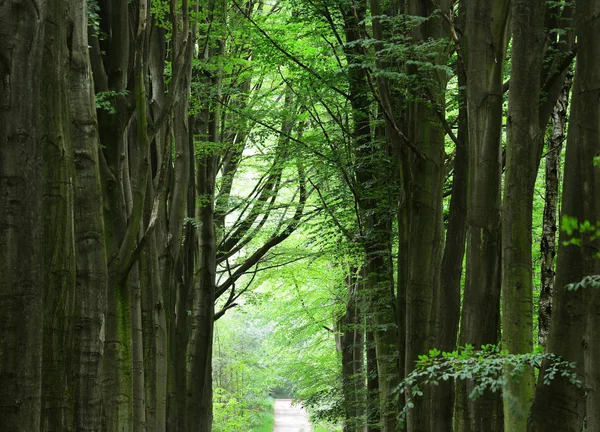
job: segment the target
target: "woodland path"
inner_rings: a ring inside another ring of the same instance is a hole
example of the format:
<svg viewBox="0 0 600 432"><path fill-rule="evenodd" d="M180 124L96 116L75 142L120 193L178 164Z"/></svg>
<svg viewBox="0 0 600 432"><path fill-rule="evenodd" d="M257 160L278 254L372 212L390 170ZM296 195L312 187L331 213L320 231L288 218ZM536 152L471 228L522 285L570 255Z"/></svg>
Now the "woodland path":
<svg viewBox="0 0 600 432"><path fill-rule="evenodd" d="M312 428L310 424L309 417L305 409L299 406L292 406L292 399L276 399L274 406L275 419L274 432L312 432Z"/></svg>

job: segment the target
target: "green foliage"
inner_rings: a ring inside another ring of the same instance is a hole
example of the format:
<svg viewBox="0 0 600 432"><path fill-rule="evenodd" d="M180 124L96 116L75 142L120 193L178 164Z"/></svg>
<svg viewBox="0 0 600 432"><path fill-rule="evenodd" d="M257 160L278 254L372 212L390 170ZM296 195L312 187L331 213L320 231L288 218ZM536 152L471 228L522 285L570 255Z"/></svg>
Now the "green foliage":
<svg viewBox="0 0 600 432"><path fill-rule="evenodd" d="M569 362L552 353L545 353L541 347L531 353L521 354L512 354L496 345L485 345L479 350L475 350L471 344L452 352L441 352L435 349L430 350L428 354L419 356L415 370L395 389L398 394L405 394L407 403L399 417L401 425L405 424L407 411L415 406L412 400L423 395L422 387L429 385L439 385L440 381L472 380L473 388L469 396L472 400L481 397L486 391L500 392L505 388L507 379L518 380L529 367L541 368L543 362L545 366L545 373L542 379L545 385L549 385L551 381L559 377L566 380L576 386L581 387L582 383L578 379L574 362Z"/></svg>
<svg viewBox="0 0 600 432"><path fill-rule="evenodd" d="M109 91L96 93L96 108L107 112L110 114L116 114L116 109L115 107L117 98L126 96L130 93L126 90L121 91Z"/></svg>
<svg viewBox="0 0 600 432"><path fill-rule="evenodd" d="M594 224L588 220L580 221L575 217L564 215L563 214L561 222L561 230L571 237L570 239L563 241L563 246L568 246L573 245L582 247L585 240L592 242L600 238L600 219ZM596 252L596 258L600 258L600 252Z"/></svg>
<svg viewBox="0 0 600 432"><path fill-rule="evenodd" d="M260 410L256 416L251 429L250 428L250 432L272 432L274 427L274 402L273 398L269 397L264 399L259 406Z"/></svg>
<svg viewBox="0 0 600 432"><path fill-rule="evenodd" d="M341 381L337 380L339 385L308 395L303 401L305 406L311 414L311 420L319 422L324 422L332 424L338 423L343 419L345 414L344 407L344 400L341 385Z"/></svg>
<svg viewBox="0 0 600 432"><path fill-rule="evenodd" d="M153 0L151 6L151 12L155 25L160 28L167 30L167 37L170 37L170 33L172 25L170 18L170 9L168 0Z"/></svg>
<svg viewBox="0 0 600 432"><path fill-rule="evenodd" d="M100 17L99 13L100 11L100 7L98 4L97 0L90 0L87 2L88 18L88 26L92 28L95 36L99 36L101 32L100 31Z"/></svg>
<svg viewBox="0 0 600 432"><path fill-rule="evenodd" d="M266 397L272 385L273 380L270 376L268 365L263 356L263 340L268 334L269 329L255 326L248 326L248 321L231 319L226 315L217 322L215 333L215 348L213 360L213 377L214 387L213 392L214 432L222 432L271 431L273 423L273 400Z"/></svg>
<svg viewBox="0 0 600 432"><path fill-rule="evenodd" d="M572 291L585 288L591 288L596 289L600 288L600 275L589 275L584 277L580 282L574 283L569 284L566 286L567 290Z"/></svg>

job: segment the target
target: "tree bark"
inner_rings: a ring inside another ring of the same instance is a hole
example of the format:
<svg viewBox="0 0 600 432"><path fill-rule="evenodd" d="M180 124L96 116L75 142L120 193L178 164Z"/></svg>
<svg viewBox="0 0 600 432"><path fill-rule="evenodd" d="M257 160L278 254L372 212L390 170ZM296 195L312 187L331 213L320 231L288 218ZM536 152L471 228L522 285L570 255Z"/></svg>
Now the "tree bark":
<svg viewBox="0 0 600 432"><path fill-rule="evenodd" d="M70 0L70 18L72 22L72 43L70 53L70 87L71 133L74 153L75 171L75 205L76 275L76 288L72 311L73 343L74 399L75 403L74 424L75 430L102 431L102 396L101 391L103 346L105 338L107 271L104 225L102 214L102 196L99 173L99 141L90 61L88 51L88 34L87 9L85 3L78 0Z"/></svg>
<svg viewBox="0 0 600 432"><path fill-rule="evenodd" d="M425 75L415 67L407 66L408 74L420 74L431 83L413 91L416 101L408 103L407 126L408 138L421 154L416 156L405 144L402 149L400 165L403 194L402 206L406 206L406 222L408 226L401 229L408 237L407 249L398 252L408 256L406 283L406 353L405 376L412 372L419 355L427 354L434 342L437 331L437 304L440 294L440 275L443 245L443 227L442 220L443 202L442 191L444 171L444 131L436 121L436 109L440 116L445 116L445 89L449 75L440 71ZM439 2L434 6L426 1L409 1L405 10L409 15L429 18L411 31L415 44L430 40L439 40L447 36L448 28L442 18L431 17L435 10L441 9L441 13L448 15L450 2ZM437 421L431 401L432 388L425 388L423 398L406 397L414 402L414 408L407 412L407 428L411 431L429 431ZM437 65L446 65L449 48L439 48L431 62Z"/></svg>
<svg viewBox="0 0 600 432"><path fill-rule="evenodd" d="M44 273L43 244L43 195L42 122L40 108L43 102L41 93L42 53L47 2L42 0L25 2L12 0L0 3L0 26L3 30L0 41L0 155L0 250L6 251L0 264L0 350L3 354L0 360L0 379L3 389L0 396L0 429L10 431L40 431L41 413L42 318Z"/></svg>
<svg viewBox="0 0 600 432"><path fill-rule="evenodd" d="M73 428L72 382L69 378L72 366L71 343L72 339L71 302L75 294L75 248L73 208L74 171L69 100L69 55L67 43L68 33L68 2L61 0L49 4L46 17L44 50L42 55L45 66L41 75L43 101L41 107L43 138L42 142L44 163L44 252L44 318L42 324L44 334L42 368L42 430L62 430Z"/></svg>
<svg viewBox="0 0 600 432"><path fill-rule="evenodd" d="M379 394L379 384L377 365L377 360L374 337L371 330L367 328L365 332L366 338L365 348L366 354L367 395L367 407L366 411L367 421L367 432L380 432L381 430L379 424L380 412L379 403L380 399Z"/></svg>

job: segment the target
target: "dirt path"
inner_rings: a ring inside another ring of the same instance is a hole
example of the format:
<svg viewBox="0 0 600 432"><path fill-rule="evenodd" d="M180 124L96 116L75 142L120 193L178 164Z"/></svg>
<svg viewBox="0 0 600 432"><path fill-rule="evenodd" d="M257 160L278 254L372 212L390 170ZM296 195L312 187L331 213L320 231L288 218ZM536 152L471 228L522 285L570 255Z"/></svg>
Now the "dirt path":
<svg viewBox="0 0 600 432"><path fill-rule="evenodd" d="M275 420L274 432L312 432L312 428L310 424L307 412L300 406L291 406L292 399L276 399L274 404Z"/></svg>

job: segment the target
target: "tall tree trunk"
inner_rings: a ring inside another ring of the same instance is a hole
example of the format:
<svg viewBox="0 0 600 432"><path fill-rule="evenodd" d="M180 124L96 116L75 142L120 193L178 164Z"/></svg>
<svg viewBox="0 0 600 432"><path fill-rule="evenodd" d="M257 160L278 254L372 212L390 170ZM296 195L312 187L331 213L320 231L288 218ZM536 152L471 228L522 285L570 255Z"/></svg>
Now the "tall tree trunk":
<svg viewBox="0 0 600 432"><path fill-rule="evenodd" d="M584 388L578 388L561 377L557 377L548 385L544 385L542 380L538 383L529 421L529 431L562 430L566 432L580 431L586 417L588 430L596 430L600 427L599 376L597 357L600 345L597 310L600 304L598 289L587 286L571 291L566 288L567 284L580 282L583 277L593 274L600 274L600 262L597 258L600 240L580 231L577 227L571 235L563 224L559 238L559 250L557 262L556 284L547 351L558 355L570 362L575 362L578 375L584 379ZM600 95L600 64L600 29L598 20L591 18L600 16L600 4L594 1L584 0L576 4L576 26L579 46L567 143L561 216L564 223L570 218L578 223L589 221L597 223L600 212L600 171L594 162L600 151L600 107L597 102ZM573 236L580 238L582 244L565 246ZM548 368L547 362L540 373L541 378Z"/></svg>
<svg viewBox="0 0 600 432"><path fill-rule="evenodd" d="M437 109L439 116L445 116L445 99L444 95L448 74L438 71L422 78L428 78L431 83L418 91L415 102L409 104L407 120L408 138L421 154L417 157L407 146L403 146L401 166L404 203L406 207L408 226L401 231L408 236L408 248L398 253L408 255L406 283L406 353L405 376L412 372L419 355L426 354L433 345L437 329L437 303L440 293L440 275L443 245L443 226L442 222L444 162L445 157L443 128L435 121ZM442 18L432 17L439 8L444 15L449 13L449 2L443 1L433 6L427 1L408 1L406 12L413 16L428 17L425 23L412 29L412 35L415 43L431 40L438 40L446 36L447 28ZM413 398L414 408L408 411L407 426L409 431L427 432L438 419L433 414L431 403L431 388L425 388L423 398ZM434 64L446 65L449 49L440 48L433 60ZM425 73L409 66L408 73L421 74Z"/></svg>
<svg viewBox="0 0 600 432"><path fill-rule="evenodd" d="M459 88L459 106L458 131L454 162L452 194L450 202L448 221L441 269L442 281L437 306L438 325L436 337L435 347L443 352L450 352L456 349L460 316L461 284L465 246L467 220L466 215L467 180L467 156L468 122L464 87L466 78L463 67L459 64L457 68ZM455 395L453 382L440 382L439 386L432 389L432 431L439 432L451 431L452 427Z"/></svg>
<svg viewBox="0 0 600 432"><path fill-rule="evenodd" d="M552 116L552 132L547 144L547 153L545 159L545 188L543 222L543 229L540 247L541 257L541 285L539 301L538 336L538 343L542 346L546 346L552 312L552 300L554 292L555 258L557 249L556 244L558 198L560 181L559 177L561 156L565 134L571 80L569 80L564 87L555 106Z"/></svg>
<svg viewBox="0 0 600 432"><path fill-rule="evenodd" d="M533 196L543 143L544 128L539 121L540 79L545 46L544 23L545 0L528 1L512 0L512 63L507 124L507 151L502 220L502 330L503 348L514 354L528 353L532 351L533 313L532 244L532 226ZM533 395L534 377L532 368L526 368L519 380L510 378L511 371L507 370L504 391L504 425L507 430L521 431L526 429L527 416Z"/></svg>
<svg viewBox="0 0 600 432"><path fill-rule="evenodd" d="M102 397L101 392L103 347L105 336L107 273L105 238L102 210L102 195L99 174L99 141L90 61L88 51L88 34L87 9L85 3L78 0L70 0L70 18L72 22L72 42L70 54L70 89L71 129L75 166L75 207L76 273L76 289L72 309L73 345L72 361L74 376L74 430L102 431Z"/></svg>
<svg viewBox="0 0 600 432"><path fill-rule="evenodd" d="M43 60L46 65L41 76L42 86L43 149L45 186L44 195L44 294L44 318L42 324L44 331L42 368L42 430L62 430L73 428L72 380L67 379L71 372L71 335L72 327L70 312L75 286L75 249L73 209L74 167L70 129L71 125L69 103L69 70L66 19L68 15L68 3L61 0L49 4L46 18Z"/></svg>
<svg viewBox="0 0 600 432"><path fill-rule="evenodd" d="M0 27L3 31L0 41L0 152L0 250L5 251L0 262L0 379L3 387L0 396L0 430L40 431L41 409L42 316L44 272L43 233L43 194L42 123L39 110L43 102L40 90L42 70L42 50L44 42L44 26L48 1L41 0L26 2L11 0L0 3Z"/></svg>
<svg viewBox="0 0 600 432"><path fill-rule="evenodd" d="M198 236L199 258L198 274L194 289L194 301L192 310L191 331L187 355L187 376L186 385L187 389L186 430L210 431L210 426L212 422L212 394L212 386L210 382L212 378L212 347L216 274L216 239L213 221L214 217L214 186L216 166L216 158L212 154L199 159L197 167L197 193L204 199L198 200L197 215L200 225Z"/></svg>
<svg viewBox="0 0 600 432"><path fill-rule="evenodd" d="M501 181L502 81L508 36L509 0L473 0L466 4L466 19L462 52L466 64L467 88L467 107L469 123L468 178L467 215L468 219L467 238L466 277L461 325L460 345L471 344L478 348L484 344L496 344L499 340L499 326L501 230L500 218L501 202L500 189ZM473 383L458 382L457 397L456 425L459 432L473 432L483 430L490 432L502 431L502 412L500 394L485 394L475 402L467 400Z"/></svg>

